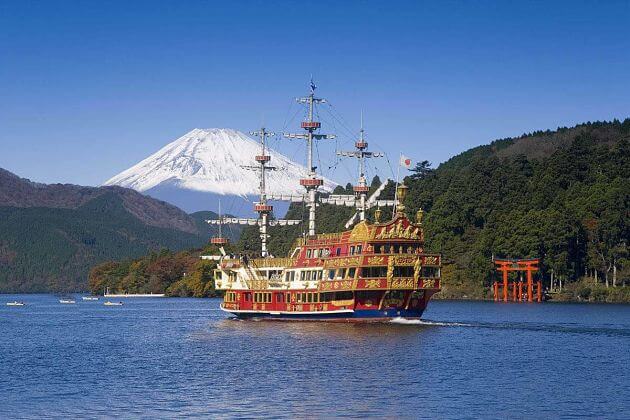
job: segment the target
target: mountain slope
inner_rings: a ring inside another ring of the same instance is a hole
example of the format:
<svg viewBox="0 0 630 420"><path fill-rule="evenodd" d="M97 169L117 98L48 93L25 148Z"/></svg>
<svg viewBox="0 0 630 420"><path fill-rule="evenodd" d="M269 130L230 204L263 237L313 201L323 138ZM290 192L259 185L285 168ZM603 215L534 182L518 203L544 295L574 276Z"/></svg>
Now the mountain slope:
<svg viewBox="0 0 630 420"><path fill-rule="evenodd" d="M585 276L602 279L611 284L629 278L628 245L630 234L630 118L622 121L587 123L571 128L560 128L556 131L539 131L516 138L503 139L472 149L452 158L427 175L407 177L405 181L409 187L408 206L410 213L421 207L427 212L425 227L428 247L441 252L454 263L445 271L445 284L464 290L468 296L481 296L495 278L491 256L517 258L538 257L542 259L542 275L545 287L549 287L552 271L556 281L571 282Z"/></svg>
<svg viewBox="0 0 630 420"><path fill-rule="evenodd" d="M143 195L135 191L119 187L108 187L98 188L56 184L52 185L37 184L0 169L0 292L30 292L87 290L87 274L90 267L102 261L138 257L150 251L165 248L177 250L201 246L214 231L201 219L207 216L211 218L216 215L209 213L190 216L174 206Z"/></svg>
<svg viewBox="0 0 630 420"><path fill-rule="evenodd" d="M103 185L117 185L141 191L179 205L190 211L194 205L186 193L196 198L198 202L210 205L212 210L218 210L215 199L209 200L210 195L214 198L224 196L255 197L258 192L259 183L257 171L248 170L242 167L255 165L254 157L260 154L260 144L234 129L212 129L194 129L137 164L106 181ZM279 171L270 171L267 175L267 192L274 194L293 194L302 192L298 180L306 175L306 169L279 153L269 149L271 157L271 165L278 167ZM326 178L323 190L332 190L337 184Z"/></svg>
<svg viewBox="0 0 630 420"><path fill-rule="evenodd" d="M187 214L173 205L150 198L133 190L114 186L101 188L88 187L68 184L45 184L35 183L0 168L0 206L25 207L42 207L75 209L104 194L111 192L121 198L124 208L134 216L147 225L179 230L190 233L197 233L198 231L195 221Z"/></svg>

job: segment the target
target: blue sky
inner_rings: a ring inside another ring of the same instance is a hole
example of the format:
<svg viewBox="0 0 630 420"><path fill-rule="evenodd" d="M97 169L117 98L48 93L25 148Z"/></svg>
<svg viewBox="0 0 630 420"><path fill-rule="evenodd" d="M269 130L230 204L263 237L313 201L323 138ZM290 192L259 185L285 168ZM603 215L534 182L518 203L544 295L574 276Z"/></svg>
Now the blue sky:
<svg viewBox="0 0 630 420"><path fill-rule="evenodd" d="M323 1L314 2L246 1L242 2L180 1L40 1L0 1L0 166L35 181L97 185L195 127L227 127L249 132L264 123L278 132L295 130L300 118L285 128L287 115L297 110L291 99L305 93L311 73L343 125L323 111L324 131L340 134L338 141L320 146L321 169L335 164L334 148L348 148L353 140L350 131L358 130L360 110L364 111L367 136L374 149L388 152L393 162L400 151L415 159L427 159L437 164L473 146L525 132L595 120L630 117L630 2L549 2L471 2ZM302 158L300 146L278 139L272 145L295 159ZM331 176L344 183L354 174L351 163L343 162ZM371 170L387 177L393 173L385 162Z"/></svg>

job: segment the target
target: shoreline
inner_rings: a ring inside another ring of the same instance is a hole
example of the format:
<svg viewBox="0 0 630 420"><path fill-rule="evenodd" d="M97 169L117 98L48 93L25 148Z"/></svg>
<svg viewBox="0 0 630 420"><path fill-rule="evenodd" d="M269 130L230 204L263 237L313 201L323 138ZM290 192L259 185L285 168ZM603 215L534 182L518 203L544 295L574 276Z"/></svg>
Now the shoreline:
<svg viewBox="0 0 630 420"><path fill-rule="evenodd" d="M193 298L195 297L177 296L171 296L164 294L121 294L93 295L83 292L65 292L64 295L79 295L99 297L104 299L117 298L127 298L131 299L146 298L174 299L183 298ZM562 299L549 299L539 303L568 304L607 304L630 305L630 301L623 300L615 301L600 300L568 299L564 298ZM463 297L452 296L441 298L438 293L431 298L431 301L437 301L472 302L490 302L500 304L513 304L517 303L528 304L529 302L516 302L510 301L506 302L500 301L494 302L493 298ZM37 295L44 295L57 296L62 294L55 292L0 292L0 296ZM212 296L210 297L199 297L194 299L218 299L222 296ZM530 302L536 305L539 302Z"/></svg>

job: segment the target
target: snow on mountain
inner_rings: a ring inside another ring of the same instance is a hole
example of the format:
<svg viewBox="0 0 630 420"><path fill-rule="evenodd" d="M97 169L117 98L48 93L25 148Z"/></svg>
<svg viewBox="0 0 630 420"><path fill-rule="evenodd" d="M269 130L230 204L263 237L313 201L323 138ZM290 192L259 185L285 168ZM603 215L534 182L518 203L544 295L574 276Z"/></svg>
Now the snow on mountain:
<svg viewBox="0 0 630 420"><path fill-rule="evenodd" d="M228 195L253 198L258 194L259 182L259 172L242 168L243 165L255 165L254 157L260 154L260 144L237 130L212 128L210 129L195 129L174 141L140 162L105 182L104 185L117 185L130 188L156 196L190 211L192 205L179 203L175 200L169 200L169 197L181 196L182 191L200 193L210 193L214 195ZM299 179L305 176L307 172L305 167L272 150L268 150L271 160L270 165L277 167L281 170L267 172L267 192L274 194L303 194L303 188L299 186ZM322 190L330 191L338 184L325 178ZM210 206L192 206L196 209Z"/></svg>

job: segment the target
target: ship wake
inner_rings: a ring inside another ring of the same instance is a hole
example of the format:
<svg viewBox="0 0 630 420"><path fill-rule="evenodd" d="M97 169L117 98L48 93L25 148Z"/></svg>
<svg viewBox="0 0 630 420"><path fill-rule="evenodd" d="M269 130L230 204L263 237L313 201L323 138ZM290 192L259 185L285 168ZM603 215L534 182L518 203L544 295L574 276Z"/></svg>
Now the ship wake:
<svg viewBox="0 0 630 420"><path fill-rule="evenodd" d="M391 320L390 323L402 325L410 325L433 326L450 326L463 327L472 326L472 324L461 323L457 322L444 322L427 320L413 319L407 319L402 317L398 317Z"/></svg>

